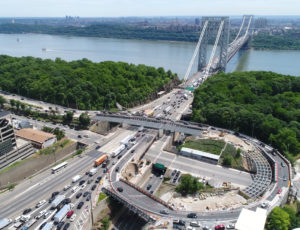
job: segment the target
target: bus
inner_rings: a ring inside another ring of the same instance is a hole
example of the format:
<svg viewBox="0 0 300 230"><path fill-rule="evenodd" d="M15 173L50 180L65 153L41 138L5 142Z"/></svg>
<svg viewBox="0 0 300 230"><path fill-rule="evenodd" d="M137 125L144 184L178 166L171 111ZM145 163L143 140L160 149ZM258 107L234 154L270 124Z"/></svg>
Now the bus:
<svg viewBox="0 0 300 230"><path fill-rule="evenodd" d="M64 162L52 168L52 172L53 174L66 167L68 163L66 162Z"/></svg>

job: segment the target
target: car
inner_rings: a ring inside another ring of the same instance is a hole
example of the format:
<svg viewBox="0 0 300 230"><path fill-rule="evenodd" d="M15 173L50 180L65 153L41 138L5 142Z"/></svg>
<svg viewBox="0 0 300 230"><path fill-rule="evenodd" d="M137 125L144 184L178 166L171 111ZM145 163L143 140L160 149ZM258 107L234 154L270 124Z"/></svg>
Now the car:
<svg viewBox="0 0 300 230"><path fill-rule="evenodd" d="M118 159L120 159L122 157L121 153L117 158Z"/></svg>
<svg viewBox="0 0 300 230"><path fill-rule="evenodd" d="M81 197L82 193L83 192L79 192L76 196L77 200L78 199Z"/></svg>
<svg viewBox="0 0 300 230"><path fill-rule="evenodd" d="M74 213L74 211L72 210L67 213L67 218L71 218Z"/></svg>
<svg viewBox="0 0 300 230"><path fill-rule="evenodd" d="M87 184L91 184L92 182L92 180L88 180L87 183Z"/></svg>
<svg viewBox="0 0 300 230"><path fill-rule="evenodd" d="M43 215L48 211L44 210L41 210L43 211L40 211L38 215L34 218L39 219L42 217L43 217Z"/></svg>
<svg viewBox="0 0 300 230"><path fill-rule="evenodd" d="M90 194L87 190L83 195L83 197L85 197L89 195Z"/></svg>
<svg viewBox="0 0 300 230"><path fill-rule="evenodd" d="M91 174L90 173L90 171L88 171L84 174L87 175Z"/></svg>
<svg viewBox="0 0 300 230"><path fill-rule="evenodd" d="M153 194L155 192L152 190L151 189L150 194Z"/></svg>
<svg viewBox="0 0 300 230"><path fill-rule="evenodd" d="M114 165L118 162L114 161L113 160L112 165Z"/></svg>
<svg viewBox="0 0 300 230"><path fill-rule="evenodd" d="M167 215L169 214L168 210L160 210L161 215L162 214Z"/></svg>
<svg viewBox="0 0 300 230"><path fill-rule="evenodd" d="M131 150L131 153L134 153L135 151L135 149Z"/></svg>
<svg viewBox="0 0 300 230"><path fill-rule="evenodd" d="M97 176L97 180L96 178L95 183L99 183L102 178L100 175L98 178Z"/></svg>
<svg viewBox="0 0 300 230"><path fill-rule="evenodd" d="M196 229L190 226L189 226L185 229L188 230L196 230Z"/></svg>
<svg viewBox="0 0 300 230"><path fill-rule="evenodd" d="M197 214L195 213L190 213L186 215L188 216L186 217L191 218L197 218Z"/></svg>
<svg viewBox="0 0 300 230"><path fill-rule="evenodd" d="M225 226L223 225L217 225L216 227L215 225L215 230L225 230Z"/></svg>
<svg viewBox="0 0 300 230"><path fill-rule="evenodd" d="M51 213L53 212L50 211L46 212L43 216L44 220L45 219L50 215L51 215Z"/></svg>
<svg viewBox="0 0 300 230"><path fill-rule="evenodd" d="M86 200L86 201L90 201L91 197L91 194L88 194Z"/></svg>
<svg viewBox="0 0 300 230"><path fill-rule="evenodd" d="M287 177L285 176L283 176L283 181L287 181Z"/></svg>
<svg viewBox="0 0 300 230"><path fill-rule="evenodd" d="M67 230L70 226L70 223L66 223L66 224L63 229L63 230Z"/></svg>
<svg viewBox="0 0 300 230"><path fill-rule="evenodd" d="M118 187L117 189L119 192L123 192L123 188L122 187Z"/></svg>
<svg viewBox="0 0 300 230"><path fill-rule="evenodd" d="M85 180L81 180L79 183L80 186L84 184L85 182Z"/></svg>
<svg viewBox="0 0 300 230"><path fill-rule="evenodd" d="M76 136L79 138L82 138L82 136L80 135Z"/></svg>
<svg viewBox="0 0 300 230"><path fill-rule="evenodd" d="M108 172L108 168L105 168L103 171L103 173L107 173Z"/></svg>
<svg viewBox="0 0 300 230"><path fill-rule="evenodd" d="M84 185L81 185L80 189L83 190L86 186L86 184L82 184Z"/></svg>
<svg viewBox="0 0 300 230"><path fill-rule="evenodd" d="M147 187L147 191L148 189L149 191L152 186L150 183Z"/></svg>
<svg viewBox="0 0 300 230"><path fill-rule="evenodd" d="M190 226L195 227L200 227L200 226L199 222L195 221L191 221L193 222L190 222Z"/></svg>
<svg viewBox="0 0 300 230"><path fill-rule="evenodd" d="M47 223L48 222L44 222L39 228L39 230L41 230Z"/></svg>
<svg viewBox="0 0 300 230"><path fill-rule="evenodd" d="M31 208L27 208L29 209L25 209L23 212L23 215L25 215L31 212L33 210Z"/></svg>
<svg viewBox="0 0 300 230"><path fill-rule="evenodd" d="M59 193L60 192L56 191L52 193L52 197L54 197L58 195Z"/></svg>
<svg viewBox="0 0 300 230"><path fill-rule="evenodd" d="M71 199L69 198L65 198L63 202L64 204L68 204L71 203Z"/></svg>
<svg viewBox="0 0 300 230"><path fill-rule="evenodd" d="M228 224L226 227L226 229L235 229L235 225L233 224Z"/></svg>
<svg viewBox="0 0 300 230"><path fill-rule="evenodd" d="M70 219L70 220L72 223L75 219L77 215L78 214L73 214L71 218Z"/></svg>
<svg viewBox="0 0 300 230"><path fill-rule="evenodd" d="M101 146L99 144L97 147L96 145L96 150L101 148Z"/></svg>
<svg viewBox="0 0 300 230"><path fill-rule="evenodd" d="M279 190L278 188L277 194L281 194L282 190L281 187Z"/></svg>
<svg viewBox="0 0 300 230"><path fill-rule="evenodd" d="M77 209L81 209L81 208L84 204L85 203L81 201L79 204L78 202Z"/></svg>
<svg viewBox="0 0 300 230"><path fill-rule="evenodd" d="M45 204L46 202L46 200L42 200L38 202L35 207L38 208Z"/></svg>
<svg viewBox="0 0 300 230"><path fill-rule="evenodd" d="M63 190L65 191L69 189L71 186L72 185L66 185Z"/></svg>
<svg viewBox="0 0 300 230"><path fill-rule="evenodd" d="M119 171L119 167L118 166L115 170L117 173Z"/></svg>
<svg viewBox="0 0 300 230"><path fill-rule="evenodd" d="M204 225L203 230L210 230L212 229L207 226L205 226Z"/></svg>
<svg viewBox="0 0 300 230"><path fill-rule="evenodd" d="M261 204L261 208L267 208L268 205L264 202Z"/></svg>
<svg viewBox="0 0 300 230"><path fill-rule="evenodd" d="M61 223L60 221L57 225L57 228L55 229L60 230L62 228L65 223L63 220Z"/></svg>
<svg viewBox="0 0 300 230"><path fill-rule="evenodd" d="M97 186L98 185L93 185L91 188L92 191L94 191Z"/></svg>

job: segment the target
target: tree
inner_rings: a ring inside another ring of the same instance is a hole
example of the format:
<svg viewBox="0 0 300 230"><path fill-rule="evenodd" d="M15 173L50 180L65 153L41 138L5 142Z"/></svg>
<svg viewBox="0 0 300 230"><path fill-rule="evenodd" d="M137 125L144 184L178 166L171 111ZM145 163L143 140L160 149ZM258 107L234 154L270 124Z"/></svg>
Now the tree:
<svg viewBox="0 0 300 230"><path fill-rule="evenodd" d="M85 127L87 127L90 123L90 119L89 115L85 112L86 113L82 113L79 117L80 126Z"/></svg>
<svg viewBox="0 0 300 230"><path fill-rule="evenodd" d="M13 107L16 105L16 101L14 99L10 99L9 102L12 108Z"/></svg>
<svg viewBox="0 0 300 230"><path fill-rule="evenodd" d="M71 123L73 119L73 115L74 113L70 111L67 111L63 116L63 122L67 124Z"/></svg>
<svg viewBox="0 0 300 230"><path fill-rule="evenodd" d="M204 188L203 184L198 181L198 179L193 177L189 174L183 174L181 177L181 183L177 186L175 190L180 193L184 196L185 196L188 194L192 194L196 193L199 189L203 189Z"/></svg>
<svg viewBox="0 0 300 230"><path fill-rule="evenodd" d="M269 217L266 225L266 229L269 230L289 230L290 224L289 214L279 207L275 207L272 211Z"/></svg>
<svg viewBox="0 0 300 230"><path fill-rule="evenodd" d="M16 105L17 111L19 111L21 103L20 101L16 101Z"/></svg>
<svg viewBox="0 0 300 230"><path fill-rule="evenodd" d="M6 103L7 102L5 98L2 96L0 96L0 108L2 108L5 102Z"/></svg>
<svg viewBox="0 0 300 230"><path fill-rule="evenodd" d="M24 111L25 109L25 104L23 103L20 104L22 110Z"/></svg>
<svg viewBox="0 0 300 230"><path fill-rule="evenodd" d="M225 156L223 160L222 166L223 165L228 167L232 165L232 158L229 156Z"/></svg>

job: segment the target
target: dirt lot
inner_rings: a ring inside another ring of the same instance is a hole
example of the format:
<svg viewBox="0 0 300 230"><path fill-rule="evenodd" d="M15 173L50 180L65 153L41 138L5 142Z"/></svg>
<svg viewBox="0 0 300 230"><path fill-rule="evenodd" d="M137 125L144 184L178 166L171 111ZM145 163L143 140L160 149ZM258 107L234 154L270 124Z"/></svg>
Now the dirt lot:
<svg viewBox="0 0 300 230"><path fill-rule="evenodd" d="M209 192L207 195L208 197L204 199L200 199L195 197L190 196L186 197L176 197L175 193L171 192L168 192L161 197L164 200L174 205L174 207L180 210L201 211L206 211L210 210L212 211L221 210L225 210L229 208L234 208L246 203L246 199L245 199L239 195L238 195L237 191L230 191L232 192L228 192L223 195L219 195L209 196Z"/></svg>

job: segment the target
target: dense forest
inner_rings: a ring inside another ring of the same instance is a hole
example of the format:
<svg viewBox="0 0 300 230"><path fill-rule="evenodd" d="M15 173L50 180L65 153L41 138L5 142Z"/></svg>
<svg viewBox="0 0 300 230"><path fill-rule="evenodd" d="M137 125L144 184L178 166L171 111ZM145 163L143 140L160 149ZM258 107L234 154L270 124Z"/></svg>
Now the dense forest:
<svg viewBox="0 0 300 230"><path fill-rule="evenodd" d="M96 37L109 38L132 39L159 40L180 41L193 42L197 42L199 38L200 32L199 28L196 32L194 28L182 28L173 30L169 28L162 28L146 27L132 26L121 24L107 24L104 23L100 24L91 25L86 27L64 26L36 25L14 24L0 24L0 33L10 34L13 33L35 33L57 35L70 35L75 36ZM231 36L229 40L233 40L236 34L236 31L232 31ZM210 43L214 44L214 38L210 39Z"/></svg>
<svg viewBox="0 0 300 230"><path fill-rule="evenodd" d="M300 154L300 77L285 76L271 72L236 72L228 74L220 73L210 78L200 87L195 91L195 95L193 103L193 120L195 121L226 128L250 135L270 144L285 154L292 162L295 157Z"/></svg>
<svg viewBox="0 0 300 230"><path fill-rule="evenodd" d="M284 50L300 50L300 31L290 31L292 32L279 34L271 35L263 33L259 33L258 35L253 38L251 45L254 49L263 49Z"/></svg>
<svg viewBox="0 0 300 230"><path fill-rule="evenodd" d="M108 61L99 63L95 63L85 59L69 62L64 61L58 58L54 61L49 59L43 60L39 58L27 57L18 58L2 55L0 57L0 89L13 93L16 93L27 97L65 106L81 109L107 109L115 107L117 102L125 107L129 107L145 101L150 94L162 89L165 84L178 77L170 71L166 71L162 68L156 68L143 65L136 65L119 62L114 62Z"/></svg>

